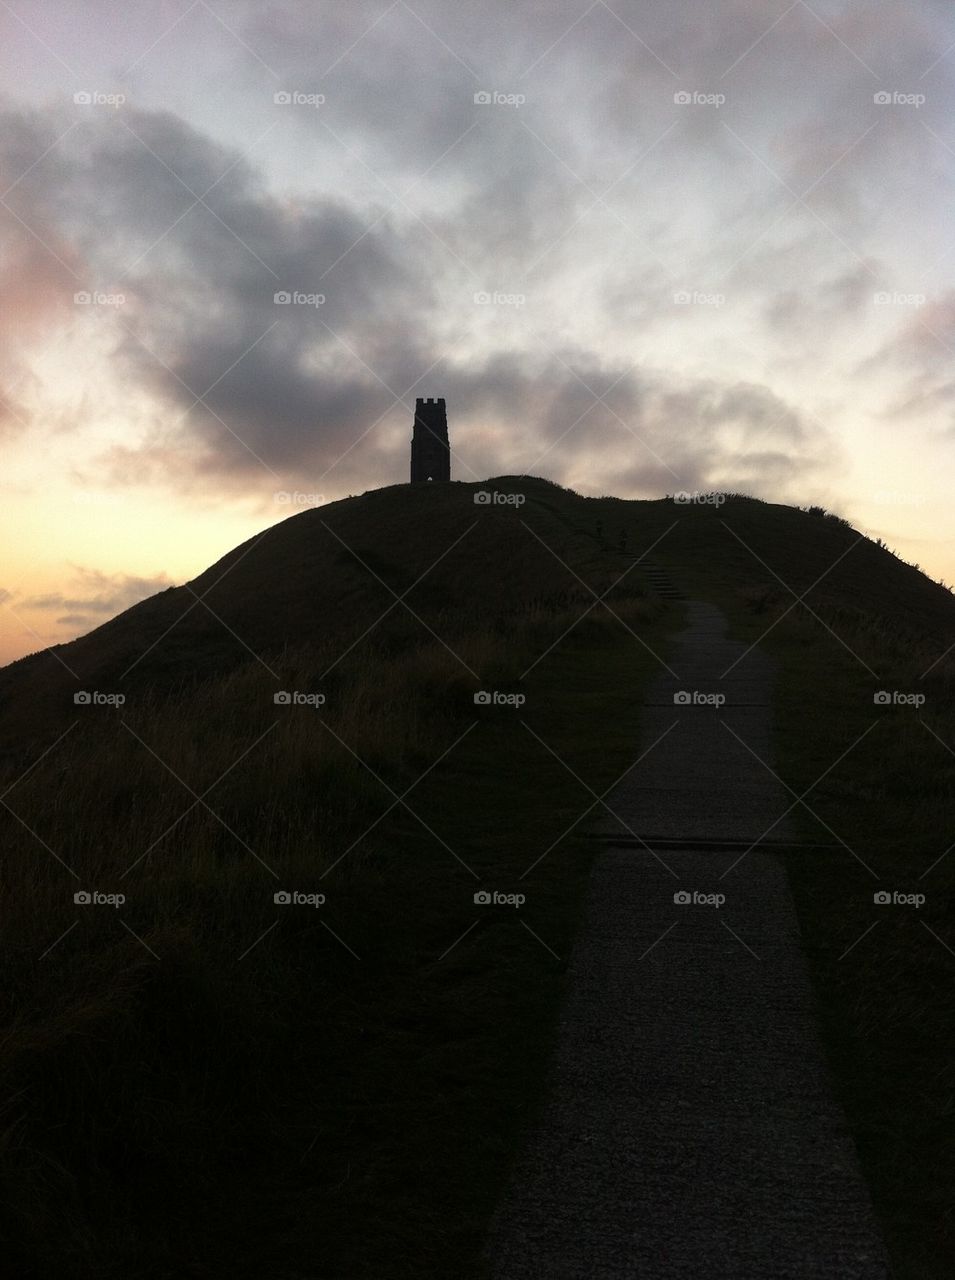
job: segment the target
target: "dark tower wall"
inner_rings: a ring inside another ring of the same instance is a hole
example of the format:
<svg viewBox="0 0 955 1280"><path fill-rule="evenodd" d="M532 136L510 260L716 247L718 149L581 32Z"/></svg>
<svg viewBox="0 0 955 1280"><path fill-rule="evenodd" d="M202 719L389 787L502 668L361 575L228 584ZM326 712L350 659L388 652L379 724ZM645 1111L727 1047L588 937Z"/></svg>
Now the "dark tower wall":
<svg viewBox="0 0 955 1280"><path fill-rule="evenodd" d="M445 399L420 399L416 399L411 453L411 482L450 481L450 450L447 424Z"/></svg>

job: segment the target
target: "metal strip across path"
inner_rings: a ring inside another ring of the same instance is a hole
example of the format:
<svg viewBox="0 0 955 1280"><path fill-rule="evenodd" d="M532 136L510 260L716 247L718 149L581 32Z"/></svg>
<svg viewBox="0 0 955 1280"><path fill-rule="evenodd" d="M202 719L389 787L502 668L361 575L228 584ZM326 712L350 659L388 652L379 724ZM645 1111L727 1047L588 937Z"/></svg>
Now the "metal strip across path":
<svg viewBox="0 0 955 1280"><path fill-rule="evenodd" d="M645 712L642 750L654 745L608 800L616 817L592 876L586 917L572 961L569 987L543 1117L493 1223L487 1251L493 1280L887 1280L890 1270L844 1117L834 1098L820 1040L794 906L783 867L764 845L745 853L793 802L769 770L772 664L756 650L720 679L746 647L726 638L725 620L715 607L691 600L670 674L653 682ZM674 693L726 693L726 705L674 699ZM653 853L634 845L631 834L651 831L661 838ZM792 829L786 821L773 825L767 840L793 841ZM612 847L613 831L627 833L631 847ZM714 852L714 840L734 845L732 852Z"/></svg>

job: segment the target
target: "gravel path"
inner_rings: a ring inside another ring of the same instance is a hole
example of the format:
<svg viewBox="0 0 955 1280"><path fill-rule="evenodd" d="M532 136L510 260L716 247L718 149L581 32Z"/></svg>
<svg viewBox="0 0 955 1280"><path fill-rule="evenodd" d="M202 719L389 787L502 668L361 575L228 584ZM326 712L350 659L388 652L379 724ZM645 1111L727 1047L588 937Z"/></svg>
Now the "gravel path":
<svg viewBox="0 0 955 1280"><path fill-rule="evenodd" d="M890 1272L844 1118L831 1093L786 873L770 851L741 852L783 814L792 800L751 752L770 762L771 662L756 650L720 680L746 646L726 639L724 618L715 607L691 600L671 675L662 675L649 690L641 749L656 743L610 797L613 830L665 839L722 839L745 842L733 852L609 847L596 861L584 927L575 950L546 1111L492 1227L487 1251L494 1280L624 1280L886 1280ZM726 694L726 706L674 701L674 692ZM774 825L768 839L793 838L786 821Z"/></svg>

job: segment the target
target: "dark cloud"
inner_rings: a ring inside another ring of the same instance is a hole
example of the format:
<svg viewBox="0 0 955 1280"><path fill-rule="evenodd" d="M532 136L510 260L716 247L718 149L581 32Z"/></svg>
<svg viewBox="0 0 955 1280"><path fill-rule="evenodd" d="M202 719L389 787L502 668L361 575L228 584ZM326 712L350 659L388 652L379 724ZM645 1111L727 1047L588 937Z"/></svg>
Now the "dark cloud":
<svg viewBox="0 0 955 1280"><path fill-rule="evenodd" d="M5 192L0 208L0 434L12 435L30 427L33 416L31 404L39 387L31 370L29 356L31 349L72 318L73 296L82 261L80 250L62 230L43 201L29 201L26 218L18 212L21 178L58 137L52 122L42 117L10 109L2 113L3 134L0 184Z"/></svg>
<svg viewBox="0 0 955 1280"><path fill-rule="evenodd" d="M66 231L74 236L75 260L90 262L91 283L122 281L131 301L116 320L116 366L132 388L149 390L166 409L163 419L142 444L113 446L100 461L118 481L157 479L165 473L182 485L215 482L235 488L285 476L323 476L346 456L341 475L350 478L380 468L382 480L406 448L405 431L382 432L364 450L354 448L361 435L379 419L409 419L410 395L432 393L439 384L464 432L457 449L499 472L505 459L522 470L538 461L562 474L595 449L599 458L629 448L641 431L652 436L651 455L700 454L716 466L724 454L752 444L752 424L758 421L779 440L793 444L795 416L782 414L771 428L754 406L770 391L749 388L750 404L740 408L741 391L699 384L681 388L664 372L642 376L586 349L550 352L530 335L517 346L462 359L442 333L455 313L470 328L485 318L493 330L501 322L476 304L473 282L452 262L450 267L430 228L399 223L392 212L354 209L341 200L299 200L293 206L272 196L247 162L168 114L129 111L123 120L82 132L82 145L22 187L23 202L44 197L56 182ZM104 241L94 215L106 216L115 234ZM426 384L395 404L435 364ZM738 428L736 436L714 434L717 426ZM652 393L653 411L648 421L643 401ZM209 193L196 208L191 193ZM462 448L470 426L474 447ZM508 424L502 441L494 422ZM276 303L277 293L300 301Z"/></svg>
<svg viewBox="0 0 955 1280"><path fill-rule="evenodd" d="M594 486L706 487L719 481L790 494L835 456L833 442L807 411L815 372L833 334L858 328L893 256L884 241L885 166L914 181L935 144L921 123L944 121L947 105L939 79L929 77L925 112L874 104L876 89L910 90L947 44L942 8L889 12L851 3L833 14L739 0L717 5L580 7L497 0L477 13L429 1L388 7L361 1L320 15L295 2L234 5L236 86L255 137L272 130L259 159L213 133L197 96L194 117L129 105L117 112L9 111L2 141L4 168L25 175L9 198L15 213L49 243L16 256L40 329L50 324L74 282L127 292L128 304L110 320L115 370L133 400L153 405L146 428L90 461L99 478L241 492L269 487L354 488L403 476L413 395L445 394L452 411L458 475L539 468L560 480L591 473ZM720 344L730 331L761 346L764 384L681 357ZM726 290L726 312L673 308L674 289ZM476 293L489 290L528 295L525 312L476 305ZM326 95L321 108L274 104L276 88ZM944 398L946 384L923 370L913 393ZM524 96L522 105L475 103L477 91ZM676 92L723 95L721 105L677 103ZM278 293L324 296L321 304L275 304ZM802 372L807 408L787 391ZM303 167L293 182L281 163L292 155ZM250 50L262 61L251 81Z"/></svg>
<svg viewBox="0 0 955 1280"><path fill-rule="evenodd" d="M143 577L124 574L112 574L77 566L74 570L75 595L58 592L23 598L17 602L21 608L57 613L56 624L75 628L95 626L146 598L175 584L165 574ZM8 593L0 593L0 599L11 598Z"/></svg>

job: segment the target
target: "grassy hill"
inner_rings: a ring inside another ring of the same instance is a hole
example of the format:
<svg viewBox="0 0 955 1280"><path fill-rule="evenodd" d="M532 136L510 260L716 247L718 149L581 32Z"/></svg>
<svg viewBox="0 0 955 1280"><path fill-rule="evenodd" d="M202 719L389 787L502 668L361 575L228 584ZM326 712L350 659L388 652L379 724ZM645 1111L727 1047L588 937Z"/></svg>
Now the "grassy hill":
<svg viewBox="0 0 955 1280"><path fill-rule="evenodd" d="M721 505L587 499L537 478L501 477L479 485L394 486L296 515L232 551L190 583L158 594L81 638L0 670L0 787L3 1029L2 1232L17 1275L352 1277L478 1275L481 1234L539 1097L593 848L577 824L636 756L642 691L681 623L680 604L658 597L636 558L661 564L688 593L722 604L736 632L774 651L782 662L777 759L797 793L813 786L807 833L831 825L902 889L952 840L953 761L935 738L953 744L953 596L835 518L734 496ZM838 1079L903 1275L940 1276L951 1227L938 1203L955 1181L942 1141L951 1128L951 1066L943 1059L952 958L922 930L888 919L882 949L840 954L867 925L872 888L850 855L791 868ZM943 860L924 921L955 946L944 899L951 880ZM923 690L925 708L873 707L877 688ZM478 890L524 896L522 905L477 906ZM832 765L872 721L877 727L834 769ZM76 705L77 691L114 699ZM509 500L474 502L481 490Z"/></svg>
<svg viewBox="0 0 955 1280"><path fill-rule="evenodd" d="M737 496L722 505L584 498L537 478L505 477L487 481L486 490L525 499L523 506L475 504L479 485L395 486L300 513L237 547L191 582L150 597L82 638L32 655L0 671L0 731L16 741L63 715L76 689L91 685L126 692L204 678L303 644L353 644L387 609L393 613L387 633L393 648L420 630L409 609L463 636L482 626L502 626L515 614L593 600L578 578L606 586L626 564L619 556L621 534L630 557L647 555L672 569L688 590L732 597L764 612L813 587L811 607L848 625L902 634L921 651L952 632L955 602L950 592L835 518Z"/></svg>

